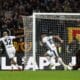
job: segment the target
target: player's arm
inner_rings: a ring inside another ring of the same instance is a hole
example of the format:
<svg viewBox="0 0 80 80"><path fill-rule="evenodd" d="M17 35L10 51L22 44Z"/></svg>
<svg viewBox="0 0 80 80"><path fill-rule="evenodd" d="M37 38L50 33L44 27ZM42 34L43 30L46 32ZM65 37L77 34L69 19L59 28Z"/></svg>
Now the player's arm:
<svg viewBox="0 0 80 80"><path fill-rule="evenodd" d="M2 41L1 38L0 41Z"/></svg>
<svg viewBox="0 0 80 80"><path fill-rule="evenodd" d="M24 36L26 35L18 35L20 36L16 36L16 38L26 37Z"/></svg>
<svg viewBox="0 0 80 80"><path fill-rule="evenodd" d="M2 39L4 38L0 38L0 41L4 40Z"/></svg>
<svg viewBox="0 0 80 80"><path fill-rule="evenodd" d="M9 36L13 39L24 37L24 35L21 35L17 36Z"/></svg>
<svg viewBox="0 0 80 80"><path fill-rule="evenodd" d="M43 45L42 41L39 41L40 46L44 46Z"/></svg>
<svg viewBox="0 0 80 80"><path fill-rule="evenodd" d="M13 36L10 36L11 39L15 39L17 37Z"/></svg>
<svg viewBox="0 0 80 80"><path fill-rule="evenodd" d="M57 35L55 35L52 37L58 39L61 43L65 42Z"/></svg>

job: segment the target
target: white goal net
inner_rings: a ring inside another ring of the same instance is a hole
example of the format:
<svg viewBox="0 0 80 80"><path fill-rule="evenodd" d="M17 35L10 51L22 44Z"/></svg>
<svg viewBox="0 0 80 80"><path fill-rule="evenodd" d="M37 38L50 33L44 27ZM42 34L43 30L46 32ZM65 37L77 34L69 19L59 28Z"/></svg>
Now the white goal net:
<svg viewBox="0 0 80 80"><path fill-rule="evenodd" d="M22 16L23 20L24 32L24 34L25 38L24 36L25 48L25 52L24 50L25 54L23 60L24 58L23 62L24 60L24 66L28 66L27 65L28 62L30 58L31 57L33 56L32 52L33 54L32 45L32 41L33 43L32 38L32 32L33 28L32 23L32 16ZM26 68L27 67L25 67L25 68Z"/></svg>
<svg viewBox="0 0 80 80"><path fill-rule="evenodd" d="M51 35L59 35L64 41L64 43L62 44L57 40L54 39L55 44L59 55L67 65L70 64L74 66L76 63L76 53L80 48L80 37L79 39L80 35L80 14L76 13L33 13L33 16L23 16L24 31L25 39L25 59L24 63L26 67L25 69L29 69L34 70L38 69L43 70L51 70L50 65L50 63L46 57L44 56L48 49L46 48L45 43L42 47L40 42L41 40L41 34L46 33L44 34ZM59 61L53 60L55 64L54 68L53 69L63 70L63 66L58 63L58 62Z"/></svg>
<svg viewBox="0 0 80 80"><path fill-rule="evenodd" d="M59 54L59 56L61 56L63 60L66 64L69 64L71 62L72 65L75 65L76 61L75 57L76 53L79 49L80 48L79 44L80 38L79 39L80 35L80 14L72 13L33 13L33 52L34 62L35 60L38 67L38 69L50 69L49 64L50 66L50 64L46 58L44 56L45 52L46 54L47 49L44 44L44 46L42 46L40 45L41 35L43 33L47 34L48 35L59 35L64 41L64 43L62 44L56 40L54 40L56 45L57 45L57 49ZM57 61L55 61L56 67L55 65L54 69L63 69L63 68L60 64L59 65Z"/></svg>

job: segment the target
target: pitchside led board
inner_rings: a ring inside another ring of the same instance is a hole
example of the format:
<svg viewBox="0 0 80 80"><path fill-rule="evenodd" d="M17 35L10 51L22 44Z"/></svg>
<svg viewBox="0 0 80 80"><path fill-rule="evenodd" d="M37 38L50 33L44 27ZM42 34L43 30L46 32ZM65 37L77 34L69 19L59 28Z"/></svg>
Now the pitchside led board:
<svg viewBox="0 0 80 80"><path fill-rule="evenodd" d="M76 13L33 13L33 15L31 16L22 16L23 22L23 31L20 30L21 34L25 35L23 42L21 37L20 42L15 42L15 44L13 45L17 46L16 49L17 50L15 59L16 59L18 63L22 68L22 64L24 64L24 70L38 70L36 69L43 70L51 70L50 63L46 57L44 55L47 51L48 50L45 45L44 43L44 46L41 46L40 42L41 40L41 35L42 33L46 33L48 35L59 35L64 41L64 43L62 44L58 41L54 39L53 39L56 45L57 45L56 47L60 57L62 57L62 58L65 63L65 64L70 65L72 66L76 64L76 59L75 54L76 56L77 49L79 49L79 46L75 45L79 43L80 39L79 36L80 38L80 14ZM0 60L1 58L0 63L1 63L0 66L1 66L0 69L3 70L11 70L10 61L7 56L6 54L2 55L1 54ZM59 64L59 62L55 60L52 61L56 64L55 65L53 69L58 70L63 70L63 66ZM74 45L73 41L74 43L74 38L76 39L76 43ZM14 31L16 32L20 31L18 30L19 31Z"/></svg>

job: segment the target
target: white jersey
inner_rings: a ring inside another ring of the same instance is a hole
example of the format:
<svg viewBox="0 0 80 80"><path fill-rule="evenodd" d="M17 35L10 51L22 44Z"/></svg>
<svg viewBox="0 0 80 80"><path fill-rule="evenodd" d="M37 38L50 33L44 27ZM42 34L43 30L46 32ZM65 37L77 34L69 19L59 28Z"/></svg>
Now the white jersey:
<svg viewBox="0 0 80 80"><path fill-rule="evenodd" d="M7 48L9 48L13 47L13 39L15 39L15 36L7 36L0 38L0 41L2 41L7 51Z"/></svg>
<svg viewBox="0 0 80 80"><path fill-rule="evenodd" d="M42 42L46 44L46 45L49 49L53 50L53 49L55 46L53 39L53 37L51 36L45 36L44 38L43 36Z"/></svg>

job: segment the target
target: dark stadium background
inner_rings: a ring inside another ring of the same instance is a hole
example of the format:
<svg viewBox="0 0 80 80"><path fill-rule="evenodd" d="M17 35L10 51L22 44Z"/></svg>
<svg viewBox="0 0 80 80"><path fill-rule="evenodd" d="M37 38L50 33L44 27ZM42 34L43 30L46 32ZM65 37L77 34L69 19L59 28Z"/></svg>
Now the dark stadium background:
<svg viewBox="0 0 80 80"><path fill-rule="evenodd" d="M19 30L17 31L21 30L23 31L23 26L22 17L21 19L22 15L23 15L27 16L32 15L33 12L68 12L72 13L70 12L79 13L80 11L80 0L76 1L77 0L0 0L0 36L2 36L2 32L6 30L10 32L11 32L12 35L21 36L21 38L16 40L16 41L18 44L21 42L19 41L24 42L24 37L22 37L23 33L24 32L22 32L20 31L17 35L16 30ZM45 29L48 27L50 27L49 29L53 31L51 32L55 32L56 35L57 31L57 28L58 30L57 26L60 26L60 29L63 29L59 31L59 35L65 40L64 46L66 46L67 40L66 42L67 37L65 35L68 35L66 34L67 33L63 34L63 32L67 32L66 28L71 26L72 27L77 27L75 26L79 27L80 26L76 26L80 23L78 22L65 22L64 20L64 25L56 25L56 23L57 22L53 21L53 24L51 20L50 23L47 23L48 22L44 20L44 24L45 22L46 24L45 27L46 25ZM21 50L19 45L19 49L17 52L17 56L21 56L19 55L23 56L24 50ZM5 54L5 50L1 55L0 53L0 56L6 56L4 55L8 56ZM39 26L40 30L45 30L43 29L42 29L39 25L39 24L37 21L37 26ZM69 57L69 54L63 54L60 56L64 56L68 55L66 56ZM52 29L54 26L55 30L55 31ZM39 50L38 48L39 53L42 53ZM74 55L75 55L75 51L74 53L71 54ZM39 38L39 36L37 39L38 42ZM40 34L37 34L37 36L39 35L40 37ZM46 26L49 25L51 26ZM66 63L68 63L67 61Z"/></svg>

